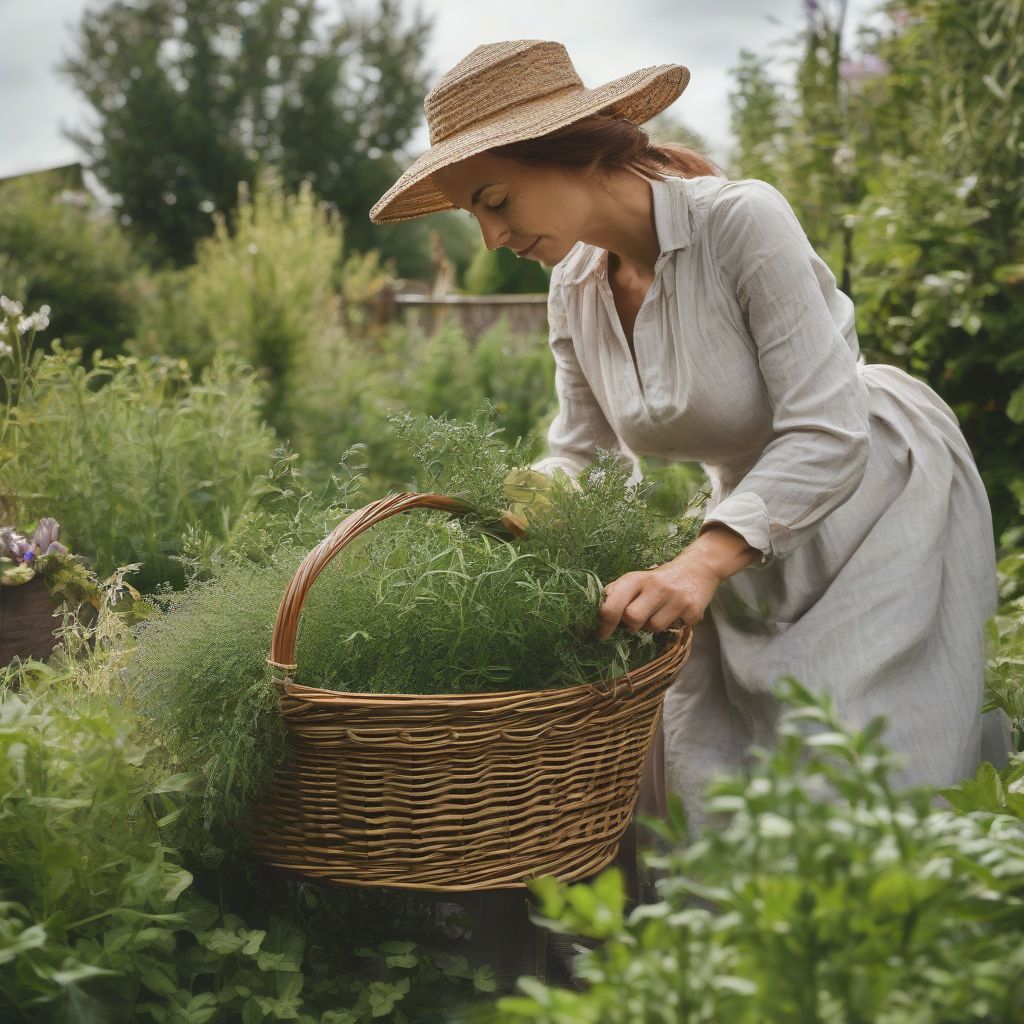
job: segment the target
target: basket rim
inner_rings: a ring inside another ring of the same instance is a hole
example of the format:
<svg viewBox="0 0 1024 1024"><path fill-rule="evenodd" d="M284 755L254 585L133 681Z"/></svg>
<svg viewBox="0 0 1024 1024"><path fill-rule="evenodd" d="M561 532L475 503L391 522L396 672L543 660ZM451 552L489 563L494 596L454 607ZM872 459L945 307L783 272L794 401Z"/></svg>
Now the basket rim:
<svg viewBox="0 0 1024 1024"><path fill-rule="evenodd" d="M623 689L632 694L641 691L651 684L659 685L664 671L678 659L677 671L688 659L693 637L692 628L685 625L665 631L677 637L660 655L633 670L602 683L580 683L572 686L537 689L522 689L498 691L478 691L428 694L337 690L306 685L295 681L292 673L286 671L283 678L277 674L283 668L276 666L273 681L281 694L309 700L326 697L332 702L356 703L368 706L400 706L414 703L421 707L444 707L453 705L484 707L490 704L503 704L515 699L524 700L530 697L546 701L556 694L565 699L581 698L587 695L617 696ZM635 679L640 673L651 678Z"/></svg>

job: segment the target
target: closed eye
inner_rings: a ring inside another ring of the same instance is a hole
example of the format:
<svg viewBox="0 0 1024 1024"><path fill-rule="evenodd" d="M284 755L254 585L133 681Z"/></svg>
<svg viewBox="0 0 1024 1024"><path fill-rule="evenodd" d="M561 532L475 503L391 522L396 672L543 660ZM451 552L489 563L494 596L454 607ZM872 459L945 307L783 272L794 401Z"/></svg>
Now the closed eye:
<svg viewBox="0 0 1024 1024"><path fill-rule="evenodd" d="M498 203L494 205L486 204L485 205L488 210L495 211L503 209L508 204L508 198L507 196ZM476 219L474 214L470 211L467 212L470 218Z"/></svg>

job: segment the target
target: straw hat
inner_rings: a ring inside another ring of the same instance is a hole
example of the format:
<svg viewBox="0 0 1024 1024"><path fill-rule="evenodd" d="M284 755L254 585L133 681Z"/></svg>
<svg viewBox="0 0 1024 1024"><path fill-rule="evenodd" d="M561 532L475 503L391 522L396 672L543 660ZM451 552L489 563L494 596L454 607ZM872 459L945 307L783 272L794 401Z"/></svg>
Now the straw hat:
<svg viewBox="0 0 1024 1024"><path fill-rule="evenodd" d="M413 163L371 209L370 218L373 223L400 222L455 207L433 183L430 176L442 168L495 147L543 135L600 111L641 124L666 108L684 91L690 78L688 68L673 64L647 67L593 89L585 88L563 45L552 41L514 40L479 46L443 75L424 102L431 147Z"/></svg>

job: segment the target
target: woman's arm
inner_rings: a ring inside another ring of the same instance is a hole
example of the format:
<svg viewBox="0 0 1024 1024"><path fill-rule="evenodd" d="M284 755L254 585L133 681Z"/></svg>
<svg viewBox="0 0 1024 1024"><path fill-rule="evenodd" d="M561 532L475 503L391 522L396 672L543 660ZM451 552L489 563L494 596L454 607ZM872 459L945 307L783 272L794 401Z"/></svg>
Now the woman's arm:
<svg viewBox="0 0 1024 1024"><path fill-rule="evenodd" d="M811 536L825 517L853 494L865 473L870 443L867 391L857 371L856 358L833 317L828 300L834 298L835 279L816 256L786 199L767 182L748 180L724 184L710 211L706 228L723 284L735 297L755 347L759 370L773 409L774 436L733 492L710 512L698 540L670 562L646 572L628 573L608 586L597 636L608 637L621 620L627 628L660 631L679 619L691 626L700 621L720 582L756 559L762 563L787 553Z"/></svg>
<svg viewBox="0 0 1024 1024"><path fill-rule="evenodd" d="M623 460L632 467L632 480L639 480L641 476L638 458L620 440L609 423L579 364L570 332L560 282L560 270L556 267L552 274L547 303L549 331L549 345L555 361L555 383L559 409L547 432L548 453L531 467L548 475L558 468L575 477L591 463L598 448L619 452Z"/></svg>
<svg viewBox="0 0 1024 1024"><path fill-rule="evenodd" d="M736 300L755 348L757 365L773 410L773 438L731 493L708 513L707 520L729 525L762 553L762 561L785 555L811 537L824 519L855 492L866 470L870 446L869 402L866 387L857 370L857 358L832 312L841 302L844 312L850 304L839 295L834 275L816 254L787 200L769 183L752 179L724 184L712 204L706 226L715 263L726 291Z"/></svg>
<svg viewBox="0 0 1024 1024"><path fill-rule="evenodd" d="M742 536L722 524L712 523L704 527L697 539L672 560L652 570L628 573L607 586L605 599L599 612L599 625L595 638L602 640L610 636L621 622L631 634L641 630L659 632L680 621L691 627L699 623L719 584L751 563L759 554Z"/></svg>

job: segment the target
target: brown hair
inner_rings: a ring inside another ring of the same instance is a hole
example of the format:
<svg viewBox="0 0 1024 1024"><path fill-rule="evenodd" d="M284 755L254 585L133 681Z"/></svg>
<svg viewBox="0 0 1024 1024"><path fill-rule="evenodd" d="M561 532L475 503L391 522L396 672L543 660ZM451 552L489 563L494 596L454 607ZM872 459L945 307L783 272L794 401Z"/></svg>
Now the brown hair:
<svg viewBox="0 0 1024 1024"><path fill-rule="evenodd" d="M492 148L490 153L526 164L541 165L634 169L648 178L660 180L667 175L680 175L687 178L706 175L726 177L725 173L708 159L694 151L675 143L653 144L645 130L630 120L603 114L594 114L578 120L545 135Z"/></svg>

